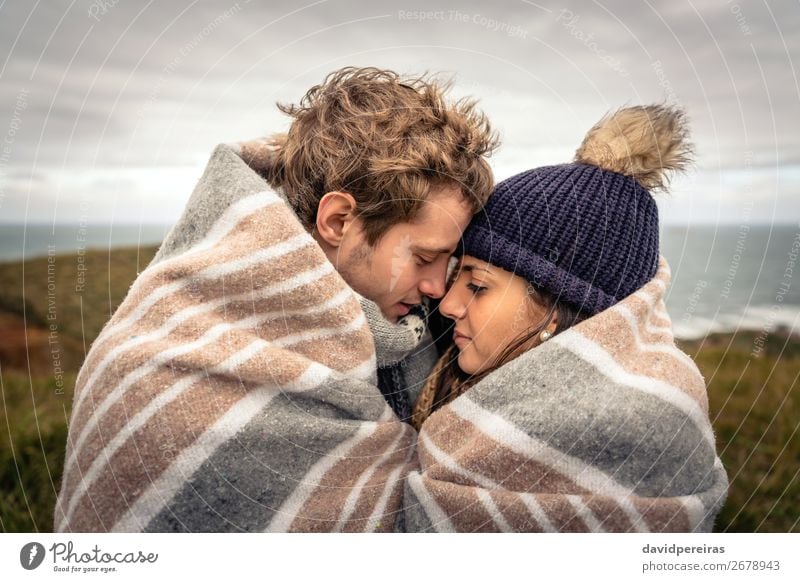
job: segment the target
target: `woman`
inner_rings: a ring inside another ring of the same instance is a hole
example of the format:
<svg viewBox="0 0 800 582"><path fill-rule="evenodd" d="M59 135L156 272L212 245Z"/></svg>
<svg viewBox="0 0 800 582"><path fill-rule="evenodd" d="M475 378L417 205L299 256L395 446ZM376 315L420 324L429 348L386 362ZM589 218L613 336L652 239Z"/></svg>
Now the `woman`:
<svg viewBox="0 0 800 582"><path fill-rule="evenodd" d="M498 184L483 213L475 218L465 234L463 254L439 312L454 321L453 344L444 353L415 403L413 421L419 432L419 470L408 474L404 515L408 531L710 531L727 490L727 478L715 451L704 382L693 361L676 348L663 300L670 272L658 249L658 211L651 192L666 189L668 173L686 168L691 152L683 113L666 105L625 108L605 118L587 134L572 163L529 170Z"/></svg>

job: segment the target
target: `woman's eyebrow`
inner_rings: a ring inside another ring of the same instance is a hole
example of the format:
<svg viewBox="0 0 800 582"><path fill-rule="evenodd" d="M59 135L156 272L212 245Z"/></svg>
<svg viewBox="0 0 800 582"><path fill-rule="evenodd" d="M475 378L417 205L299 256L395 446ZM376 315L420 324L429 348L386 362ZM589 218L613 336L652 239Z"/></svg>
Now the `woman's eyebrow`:
<svg viewBox="0 0 800 582"><path fill-rule="evenodd" d="M475 265L467 264L462 264L461 269L465 271L470 272L477 270L483 271L490 275L492 274L491 270L487 267Z"/></svg>

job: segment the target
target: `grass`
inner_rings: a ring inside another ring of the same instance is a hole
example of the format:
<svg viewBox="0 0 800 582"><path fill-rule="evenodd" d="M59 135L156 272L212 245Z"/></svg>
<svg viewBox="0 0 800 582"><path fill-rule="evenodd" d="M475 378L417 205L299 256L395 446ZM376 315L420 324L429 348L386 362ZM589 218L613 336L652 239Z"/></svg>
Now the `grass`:
<svg viewBox="0 0 800 582"><path fill-rule="evenodd" d="M56 322L60 335L89 344L97 335L126 295L138 272L144 269L156 252L156 246L98 251L87 251L80 263L78 255L60 255L21 262L0 264L0 310L25 316L29 325L48 328L50 323ZM55 319L47 319L55 313Z"/></svg>
<svg viewBox="0 0 800 582"><path fill-rule="evenodd" d="M71 394L56 395L57 388L53 378L31 378L25 373L0 369L0 383L4 413L0 418L0 440L3 444L0 449L0 527L7 532L52 531L53 511L63 465ZM67 374L66 381L70 386L74 385L76 374Z"/></svg>
<svg viewBox="0 0 800 582"><path fill-rule="evenodd" d="M155 253L155 248L137 248L86 253L83 264L86 268L83 289L79 285L79 263L76 255L56 256L48 273L48 258L0 265L0 394L3 411L0 417L0 530L8 532L51 531L54 506L64 460L67 427L75 379L86 350L126 294L137 273L145 267ZM708 384L710 414L719 452L731 480L730 494L717 522L716 531L743 532L800 532L800 474L800 391L797 384L800 371L800 339L781 332L769 334L759 355L752 352L758 336L752 333L711 336L701 341L683 342L681 347L696 360ZM63 376L55 378L57 360Z"/></svg>
<svg viewBox="0 0 800 582"><path fill-rule="evenodd" d="M694 357L708 384L710 414L717 439L717 449L731 481L728 499L718 519L718 531L747 532L761 531L778 532L800 531L800 508L796 502L800 497L800 384L800 340L787 334L776 334L769 336L762 352L757 356L752 353L758 334L747 332L733 335L712 336L703 341L685 343L682 347Z"/></svg>

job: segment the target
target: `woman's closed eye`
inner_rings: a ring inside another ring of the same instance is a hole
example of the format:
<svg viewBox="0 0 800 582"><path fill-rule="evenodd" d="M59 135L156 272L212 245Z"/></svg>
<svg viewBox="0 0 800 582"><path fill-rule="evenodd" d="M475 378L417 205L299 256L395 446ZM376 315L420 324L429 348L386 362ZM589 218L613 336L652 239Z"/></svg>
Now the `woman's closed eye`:
<svg viewBox="0 0 800 582"><path fill-rule="evenodd" d="M487 287L480 286L471 282L466 284L467 288L474 294L477 295L481 293L487 289Z"/></svg>

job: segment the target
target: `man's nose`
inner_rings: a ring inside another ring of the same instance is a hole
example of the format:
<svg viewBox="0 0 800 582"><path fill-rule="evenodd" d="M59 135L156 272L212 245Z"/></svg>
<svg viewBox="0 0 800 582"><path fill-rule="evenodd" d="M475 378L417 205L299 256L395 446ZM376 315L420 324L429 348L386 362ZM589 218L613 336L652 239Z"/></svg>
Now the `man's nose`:
<svg viewBox="0 0 800 582"><path fill-rule="evenodd" d="M444 269L438 269L428 277L422 279L418 286L420 293L432 298L440 298L444 296L446 288L446 264Z"/></svg>

